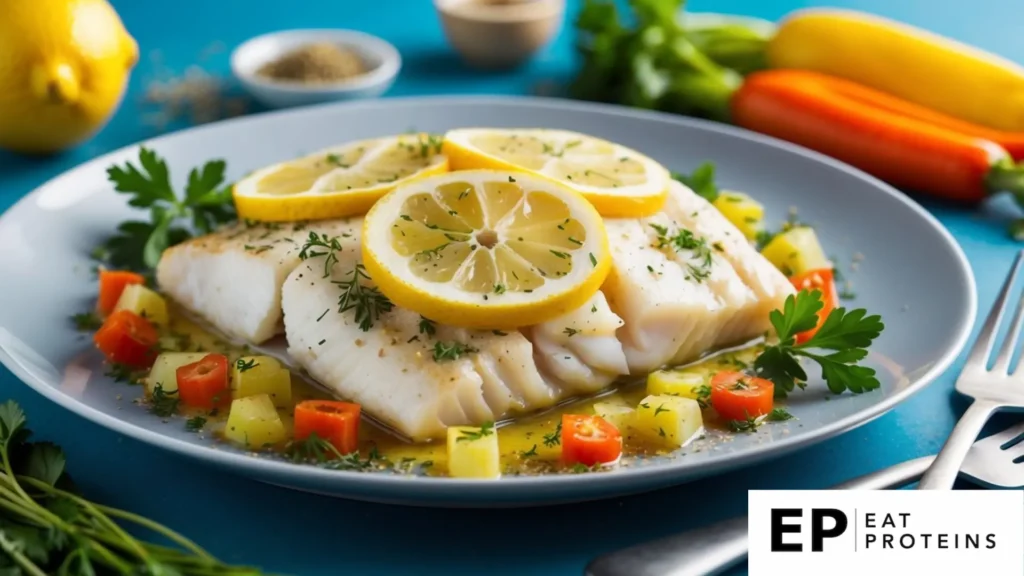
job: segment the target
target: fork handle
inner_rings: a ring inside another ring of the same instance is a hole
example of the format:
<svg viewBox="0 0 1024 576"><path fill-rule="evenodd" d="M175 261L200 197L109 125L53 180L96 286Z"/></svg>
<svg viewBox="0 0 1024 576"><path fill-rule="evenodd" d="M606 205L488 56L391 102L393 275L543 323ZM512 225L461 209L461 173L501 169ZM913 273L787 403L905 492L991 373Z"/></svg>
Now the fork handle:
<svg viewBox="0 0 1024 576"><path fill-rule="evenodd" d="M951 490L969 450L981 432L984 426L994 412L999 408L999 404L986 400L975 400L968 408L958 422L933 463L925 473L918 485L918 490Z"/></svg>

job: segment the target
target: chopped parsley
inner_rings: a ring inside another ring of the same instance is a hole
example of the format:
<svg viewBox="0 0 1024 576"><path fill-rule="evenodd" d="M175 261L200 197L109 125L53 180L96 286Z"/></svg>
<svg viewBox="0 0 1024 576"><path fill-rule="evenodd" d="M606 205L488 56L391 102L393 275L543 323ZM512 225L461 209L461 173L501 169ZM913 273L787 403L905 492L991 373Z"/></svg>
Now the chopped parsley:
<svg viewBox="0 0 1024 576"><path fill-rule="evenodd" d="M75 314L70 318L78 331L94 331L101 327L103 323L102 319L94 312L86 312L84 313Z"/></svg>
<svg viewBox="0 0 1024 576"><path fill-rule="evenodd" d="M150 398L150 404L149 411L155 415L162 417L168 417L177 413L179 408L180 400L178 397L178 391L166 392L161 384L157 383Z"/></svg>
<svg viewBox="0 0 1024 576"><path fill-rule="evenodd" d="M252 369L259 366L255 359L251 359L247 361L243 358L238 358L235 365L239 372L242 373Z"/></svg>
<svg viewBox="0 0 1024 576"><path fill-rule="evenodd" d="M555 429L552 433L543 435L543 444L547 447L551 447L556 446L561 444L561 439L562 423L558 422Z"/></svg>

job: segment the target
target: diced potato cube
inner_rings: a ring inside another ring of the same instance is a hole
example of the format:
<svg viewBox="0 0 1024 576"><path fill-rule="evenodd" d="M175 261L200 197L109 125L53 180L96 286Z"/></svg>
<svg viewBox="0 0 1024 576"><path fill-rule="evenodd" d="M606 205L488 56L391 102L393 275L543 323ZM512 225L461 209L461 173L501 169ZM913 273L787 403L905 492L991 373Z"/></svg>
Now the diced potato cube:
<svg viewBox="0 0 1024 576"><path fill-rule="evenodd" d="M169 319L166 301L161 295L141 284L133 284L125 287L113 311L128 310L146 318L154 324L166 326Z"/></svg>
<svg viewBox="0 0 1024 576"><path fill-rule="evenodd" d="M646 392L651 395L660 395L677 396L694 399L698 399L702 396L701 392L708 383L708 379L705 373L689 370L659 370L648 375ZM702 395L706 396L707 392Z"/></svg>
<svg viewBox="0 0 1024 576"><path fill-rule="evenodd" d="M208 353L191 353L167 352L158 355L153 366L144 381L148 393L152 395L158 383L165 393L172 393L178 390L176 371L180 367L200 361Z"/></svg>
<svg viewBox="0 0 1024 576"><path fill-rule="evenodd" d="M474 427L463 426L447 428L448 473L451 477L462 478L498 478L500 474L500 454L497 434L493 427Z"/></svg>
<svg viewBox="0 0 1024 576"><path fill-rule="evenodd" d="M273 403L266 394L233 399L224 431L224 435L227 439L239 445L250 448L257 449L282 442L287 439L287 432Z"/></svg>
<svg viewBox="0 0 1024 576"><path fill-rule="evenodd" d="M763 229L764 213L764 206L748 195L740 192L722 191L714 202L714 206L749 239L755 238L758 232Z"/></svg>
<svg viewBox="0 0 1024 576"><path fill-rule="evenodd" d="M239 398L263 394L268 395L276 407L283 408L291 406L292 397L291 372L281 366L277 360L268 356L244 356L235 361L231 369L231 384L234 397Z"/></svg>
<svg viewBox="0 0 1024 576"><path fill-rule="evenodd" d="M615 402L597 402L593 406L596 415L602 418L617 428L621 434L627 435L632 425L635 414L635 409Z"/></svg>
<svg viewBox="0 0 1024 576"><path fill-rule="evenodd" d="M778 269L788 276L795 276L811 270L826 268L831 268L832 264L825 255L822 247L813 229L807 227L799 226L779 234L772 239L762 250L762 255L775 265Z"/></svg>
<svg viewBox="0 0 1024 576"><path fill-rule="evenodd" d="M669 448L677 448L682 446L702 428L703 424L700 406L696 400L675 396L649 395L638 405L634 423L634 431L653 444Z"/></svg>

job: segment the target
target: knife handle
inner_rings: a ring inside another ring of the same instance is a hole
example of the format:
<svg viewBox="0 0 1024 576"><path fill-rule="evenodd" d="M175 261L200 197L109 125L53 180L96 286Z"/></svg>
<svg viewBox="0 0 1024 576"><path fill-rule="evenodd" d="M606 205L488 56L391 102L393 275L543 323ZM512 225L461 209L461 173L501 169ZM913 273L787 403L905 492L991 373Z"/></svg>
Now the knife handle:
<svg viewBox="0 0 1024 576"><path fill-rule="evenodd" d="M628 548L598 557L588 565L585 572L586 576L709 576L720 573L743 560L748 553L748 517L741 517L726 520L715 524ZM872 490L902 487L919 479L935 458L930 456L901 463L877 472L868 474L834 487L841 490Z"/></svg>

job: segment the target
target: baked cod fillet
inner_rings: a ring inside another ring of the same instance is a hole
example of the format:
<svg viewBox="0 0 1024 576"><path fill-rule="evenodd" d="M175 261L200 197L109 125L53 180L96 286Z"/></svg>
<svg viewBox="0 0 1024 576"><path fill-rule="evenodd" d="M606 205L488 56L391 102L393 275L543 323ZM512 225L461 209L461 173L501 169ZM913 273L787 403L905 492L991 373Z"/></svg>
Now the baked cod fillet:
<svg viewBox="0 0 1024 576"><path fill-rule="evenodd" d="M282 331L281 288L287 275L300 263L299 253L311 230L333 236L352 235L356 230L346 219L312 223L238 223L202 237L192 239L167 249L163 254L156 271L157 282L161 290L187 309L201 316L223 333L253 344L263 343Z"/></svg>
<svg viewBox="0 0 1024 576"><path fill-rule="evenodd" d="M323 258L305 260L289 276L283 286L282 299L289 355L315 379L340 397L360 403L367 412L413 440L443 437L448 426L482 423L548 407L571 392L545 380L534 361L532 344L519 332L475 331L435 324L410 311L393 307L361 327L354 310L339 311L339 299L354 279L359 262L357 241L342 241L343 248L328 277L324 276ZM372 280L359 277L364 290L372 288Z"/></svg>

